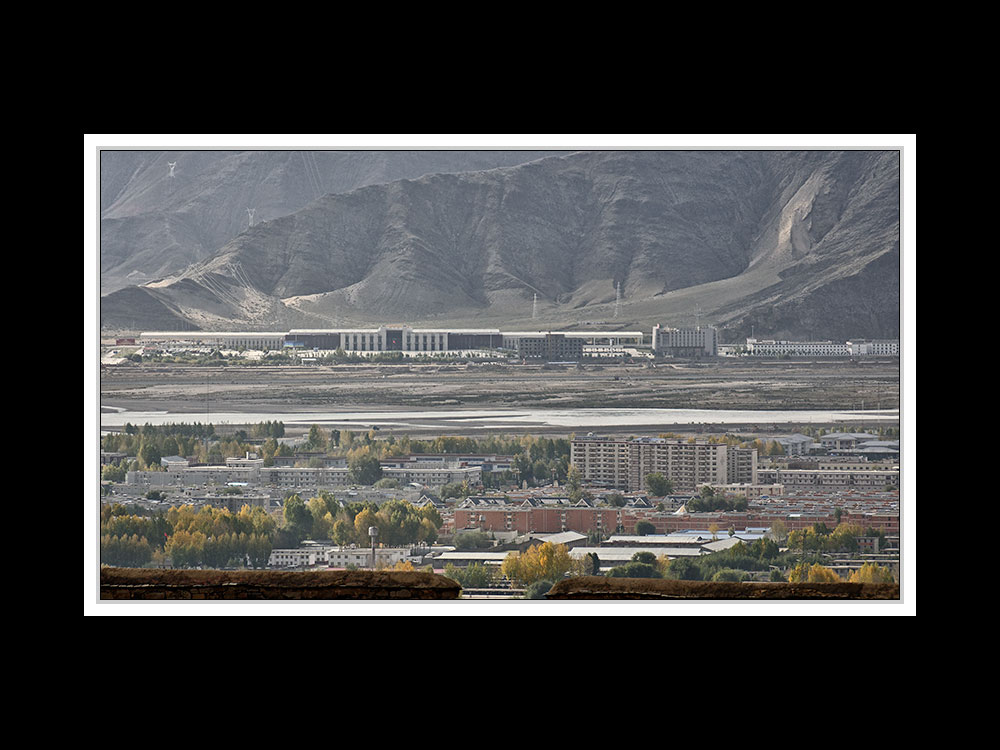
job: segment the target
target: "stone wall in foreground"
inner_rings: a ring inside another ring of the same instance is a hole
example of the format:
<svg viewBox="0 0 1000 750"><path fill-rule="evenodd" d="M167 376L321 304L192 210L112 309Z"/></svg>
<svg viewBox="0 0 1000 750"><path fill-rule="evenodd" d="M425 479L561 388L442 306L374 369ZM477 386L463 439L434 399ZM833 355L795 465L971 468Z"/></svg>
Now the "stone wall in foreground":
<svg viewBox="0 0 1000 750"><path fill-rule="evenodd" d="M686 581L655 579L588 577L567 578L557 583L547 594L546 599L567 600L632 599L641 600L697 599L702 600L898 600L900 596L899 584L823 583L808 584L755 582L751 583Z"/></svg>
<svg viewBox="0 0 1000 750"><path fill-rule="evenodd" d="M425 572L367 571L325 571L303 572L258 571L161 570L102 567L100 575L100 596L102 600L445 600L458 599L462 590L456 582L446 577Z"/></svg>
<svg viewBox="0 0 1000 750"><path fill-rule="evenodd" d="M415 601L460 599L462 591L458 583L446 577L426 572L364 571L325 571L303 572L259 571L161 570L103 567L100 576L100 596L102 600L372 600ZM900 600L899 584L823 583L819 584L702 582L594 577L575 577L560 581L546 594L548 600L603 600L607 599L656 600Z"/></svg>

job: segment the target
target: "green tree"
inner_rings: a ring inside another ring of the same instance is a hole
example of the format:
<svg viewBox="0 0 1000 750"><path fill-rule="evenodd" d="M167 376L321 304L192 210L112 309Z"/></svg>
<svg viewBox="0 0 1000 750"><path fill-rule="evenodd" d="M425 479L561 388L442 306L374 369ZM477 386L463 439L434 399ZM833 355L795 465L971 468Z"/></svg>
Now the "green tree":
<svg viewBox="0 0 1000 750"><path fill-rule="evenodd" d="M298 494L293 494L284 501L283 516L285 529L297 540L296 544L310 535L313 525L313 516L307 505Z"/></svg>
<svg viewBox="0 0 1000 750"><path fill-rule="evenodd" d="M550 479L552 475L547 462L541 459L539 459L532 464L531 472L534 479L538 482L544 482Z"/></svg>
<svg viewBox="0 0 1000 750"><path fill-rule="evenodd" d="M490 586L495 582L496 571L493 567L478 563L473 563L464 568L459 568L448 562L444 570L444 575L456 581L464 588L485 588Z"/></svg>
<svg viewBox="0 0 1000 750"><path fill-rule="evenodd" d="M139 457L141 464L147 468L159 468L162 456L158 448L154 443L150 442L143 445L139 451Z"/></svg>
<svg viewBox="0 0 1000 750"><path fill-rule="evenodd" d="M312 517L312 524L309 536L314 539L328 539L331 537L333 522L334 522L326 501L323 497L319 496L310 499L306 505Z"/></svg>
<svg viewBox="0 0 1000 750"><path fill-rule="evenodd" d="M355 529L352 523L343 518L339 518L334 523L332 530L332 538L334 542L341 546L345 546L351 544L355 537Z"/></svg>
<svg viewBox="0 0 1000 750"><path fill-rule="evenodd" d="M536 581L527 586L523 598L531 600L543 600L547 598L547 594L553 587L553 582L548 580L542 580Z"/></svg>
<svg viewBox="0 0 1000 750"><path fill-rule="evenodd" d="M312 450L326 450L327 446L327 439L319 425L314 424L310 429L307 441L307 446Z"/></svg>
<svg viewBox="0 0 1000 750"><path fill-rule="evenodd" d="M382 478L382 468L379 459L375 454L368 452L362 452L351 457L348 462L349 475L352 481L358 484L368 485L372 485Z"/></svg>
<svg viewBox="0 0 1000 750"><path fill-rule="evenodd" d="M481 531L475 530L473 531L462 531L455 534L452 541L453 544L457 550L466 551L470 550L485 549L492 547L493 543L489 536Z"/></svg>
<svg viewBox="0 0 1000 750"><path fill-rule="evenodd" d="M644 564L656 565L657 559L654 553L650 551L639 551L634 554L631 559L632 562L636 562Z"/></svg>
<svg viewBox="0 0 1000 750"><path fill-rule="evenodd" d="M565 485L569 499L576 501L582 497L582 485L583 479L581 471L575 465L571 465L568 469L566 477L566 481Z"/></svg>
<svg viewBox="0 0 1000 750"><path fill-rule="evenodd" d="M651 534L655 534L656 530L655 526L651 522L645 521L639 521L635 527L635 533L640 536L645 536Z"/></svg>
<svg viewBox="0 0 1000 750"><path fill-rule="evenodd" d="M433 544L437 541L439 528L428 518L421 518L416 541L428 544Z"/></svg>
<svg viewBox="0 0 1000 750"><path fill-rule="evenodd" d="M700 568L697 563L686 557L679 557L670 560L667 573L667 577L673 580L702 580L703 576Z"/></svg>
<svg viewBox="0 0 1000 750"><path fill-rule="evenodd" d="M124 461L117 464L108 464L102 467L101 474L102 480L120 483L125 481L126 475L126 471Z"/></svg>
<svg viewBox="0 0 1000 750"><path fill-rule="evenodd" d="M648 474L645 480L647 489L653 497L662 497L673 493L673 483L662 474L657 472Z"/></svg>
<svg viewBox="0 0 1000 750"><path fill-rule="evenodd" d="M251 534L246 549L246 554L252 567L256 569L265 568L266 569L272 548L269 536L258 534Z"/></svg>
<svg viewBox="0 0 1000 750"><path fill-rule="evenodd" d="M607 573L607 577L620 578L662 578L657 565L641 562L631 561L626 564L614 567Z"/></svg>

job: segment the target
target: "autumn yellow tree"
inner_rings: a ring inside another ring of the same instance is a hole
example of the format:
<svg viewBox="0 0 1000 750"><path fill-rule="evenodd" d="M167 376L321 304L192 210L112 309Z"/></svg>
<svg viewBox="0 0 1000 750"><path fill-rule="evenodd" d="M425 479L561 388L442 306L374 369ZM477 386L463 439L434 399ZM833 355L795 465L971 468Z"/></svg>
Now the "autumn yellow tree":
<svg viewBox="0 0 1000 750"><path fill-rule="evenodd" d="M509 553L501 565L501 572L510 580L525 586L540 580L556 581L563 578L566 573L582 573L582 567L579 562L572 559L565 545L547 542L531 547L523 553Z"/></svg>
<svg viewBox="0 0 1000 750"><path fill-rule="evenodd" d="M806 563L799 563L790 572L788 578L788 582L793 583L833 583L842 582L835 572L824 566L817 563L810 565Z"/></svg>
<svg viewBox="0 0 1000 750"><path fill-rule="evenodd" d="M365 508L355 516L354 522L355 534L356 538L367 542L369 538L368 531L369 527L377 525L375 513L369 509Z"/></svg>
<svg viewBox="0 0 1000 750"><path fill-rule="evenodd" d="M895 579L890 570L881 566L866 561L859 570L852 572L849 578L849 582L854 583L895 583Z"/></svg>
<svg viewBox="0 0 1000 750"><path fill-rule="evenodd" d="M657 558L657 568L662 576L666 577L670 564L670 558L665 554L664 554Z"/></svg>

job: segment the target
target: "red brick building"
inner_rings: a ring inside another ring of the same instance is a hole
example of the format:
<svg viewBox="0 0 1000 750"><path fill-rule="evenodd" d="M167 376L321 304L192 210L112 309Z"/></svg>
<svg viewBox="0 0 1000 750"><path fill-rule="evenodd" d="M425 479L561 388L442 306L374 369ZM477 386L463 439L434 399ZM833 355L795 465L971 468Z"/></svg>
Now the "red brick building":
<svg viewBox="0 0 1000 750"><path fill-rule="evenodd" d="M832 530L838 525L832 509L807 512L770 511L763 509L744 513L730 512L691 513L678 515L645 509L572 506L538 507L511 504L486 508L467 508L454 510L454 529L474 528L489 531L516 531L520 533L557 533L568 530L582 533L599 532L606 535L615 533L634 534L637 522L644 521L651 523L659 534L691 529L707 529L713 525L725 530L731 526L739 529L771 526L778 520L789 530L809 528L816 524L824 524ZM840 522L878 529L888 534L899 534L899 513L856 513L843 513Z"/></svg>

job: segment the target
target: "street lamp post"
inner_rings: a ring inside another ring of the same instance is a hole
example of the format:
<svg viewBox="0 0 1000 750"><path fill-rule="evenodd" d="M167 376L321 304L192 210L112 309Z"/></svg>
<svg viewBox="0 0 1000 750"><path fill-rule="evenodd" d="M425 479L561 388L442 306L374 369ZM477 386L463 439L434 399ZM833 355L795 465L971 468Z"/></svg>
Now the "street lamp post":
<svg viewBox="0 0 1000 750"><path fill-rule="evenodd" d="M370 526L368 530L368 534L371 540L372 558L371 567L373 571L376 569L376 557L375 544L378 533L378 528L375 526Z"/></svg>

